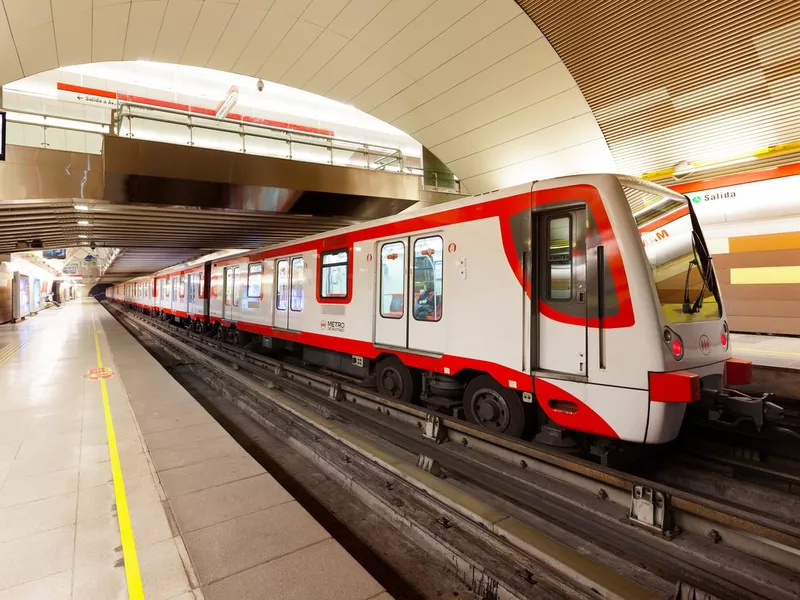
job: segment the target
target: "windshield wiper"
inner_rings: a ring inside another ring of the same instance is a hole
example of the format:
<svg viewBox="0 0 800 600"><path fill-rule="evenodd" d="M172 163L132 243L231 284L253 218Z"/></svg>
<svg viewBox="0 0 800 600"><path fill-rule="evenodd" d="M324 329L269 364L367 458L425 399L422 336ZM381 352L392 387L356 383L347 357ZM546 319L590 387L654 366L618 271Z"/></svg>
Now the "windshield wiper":
<svg viewBox="0 0 800 600"><path fill-rule="evenodd" d="M689 295L689 285L692 268L697 265L697 259L692 259L689 263L686 273L684 291L682 310L683 314L691 314L696 311L694 309L694 305L691 301Z"/></svg>
<svg viewBox="0 0 800 600"><path fill-rule="evenodd" d="M682 311L685 314L692 314L697 313L701 309L706 289L710 286L710 277L712 277L713 269L710 254L705 254L706 259L701 269L701 262L698 256L696 240L696 233L692 231L692 246L694 257L690 262L686 273ZM699 293L693 303L690 299L689 284L691 272L693 266L698 267L702 281L702 285Z"/></svg>

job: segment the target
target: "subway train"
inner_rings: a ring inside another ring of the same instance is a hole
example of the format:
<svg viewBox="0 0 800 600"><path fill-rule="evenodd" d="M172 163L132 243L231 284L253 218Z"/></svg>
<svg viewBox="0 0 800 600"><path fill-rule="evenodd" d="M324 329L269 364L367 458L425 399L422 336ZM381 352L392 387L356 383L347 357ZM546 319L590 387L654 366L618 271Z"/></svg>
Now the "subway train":
<svg viewBox="0 0 800 600"><path fill-rule="evenodd" d="M109 298L235 344L295 355L309 364L339 372L376 387L384 395L457 414L493 432L536 439L558 445L601 438L643 444L661 444L677 437L689 404L724 412L725 386L750 382L752 365L732 358L726 317L713 265L691 202L668 189L633 177L599 174L538 181L342 229L280 245L213 260L186 264L116 286L106 293Z"/></svg>

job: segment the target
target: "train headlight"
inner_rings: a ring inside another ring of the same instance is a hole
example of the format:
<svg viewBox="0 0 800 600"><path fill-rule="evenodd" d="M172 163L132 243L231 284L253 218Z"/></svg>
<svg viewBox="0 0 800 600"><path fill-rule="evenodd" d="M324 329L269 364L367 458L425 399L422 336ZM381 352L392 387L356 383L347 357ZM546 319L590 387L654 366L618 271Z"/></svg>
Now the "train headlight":
<svg viewBox="0 0 800 600"><path fill-rule="evenodd" d="M683 358L684 352L684 348L682 338L669 328L665 327L664 329L663 338L674 358L679 361Z"/></svg>
<svg viewBox="0 0 800 600"><path fill-rule="evenodd" d="M723 323L723 329L720 338L723 349L727 350L729 347L729 343L730 341L728 325L725 320Z"/></svg>

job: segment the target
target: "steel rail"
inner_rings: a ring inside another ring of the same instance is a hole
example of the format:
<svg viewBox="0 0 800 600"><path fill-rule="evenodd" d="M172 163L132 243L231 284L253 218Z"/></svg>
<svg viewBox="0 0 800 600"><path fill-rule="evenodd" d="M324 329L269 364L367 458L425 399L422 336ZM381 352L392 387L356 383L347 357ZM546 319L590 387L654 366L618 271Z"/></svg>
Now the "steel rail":
<svg viewBox="0 0 800 600"><path fill-rule="evenodd" d="M629 474L510 437L485 431L466 422L412 405L392 400L371 392L340 377L333 377L285 362L212 341L203 336L161 323L137 313L130 313L142 321L152 323L171 335L181 331L188 339L201 344L219 356L246 368L250 366L267 367L292 379L298 379L323 389L336 390L336 394L352 402L378 406L393 417L417 423L421 427L429 417L436 416L449 440L471 446L512 464L521 465L524 460L524 469L537 469L546 474L552 474L558 470L589 481L590 486L573 478L572 482L622 504L628 501L635 486L641 486L657 490L668 496L670 509L701 520L700 524L684 519L677 521L681 527L705 536L709 526L721 527L742 535L744 539L732 540L732 546L744 551L752 550L748 541L755 542L763 556L776 559L776 563L796 566L800 550L800 528L708 498L640 477Z"/></svg>

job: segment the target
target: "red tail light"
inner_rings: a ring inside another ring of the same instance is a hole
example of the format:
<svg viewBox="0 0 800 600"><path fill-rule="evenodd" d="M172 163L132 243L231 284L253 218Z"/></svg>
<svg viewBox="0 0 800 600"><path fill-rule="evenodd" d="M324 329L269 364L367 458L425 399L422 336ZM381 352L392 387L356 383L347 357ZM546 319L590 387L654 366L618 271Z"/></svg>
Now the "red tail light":
<svg viewBox="0 0 800 600"><path fill-rule="evenodd" d="M723 348L727 348L727 336L725 332L722 332L721 335L721 344Z"/></svg>
<svg viewBox="0 0 800 600"><path fill-rule="evenodd" d="M684 349L682 341L680 337L668 327L665 327L663 334L664 340L675 359L679 361L683 358Z"/></svg>

